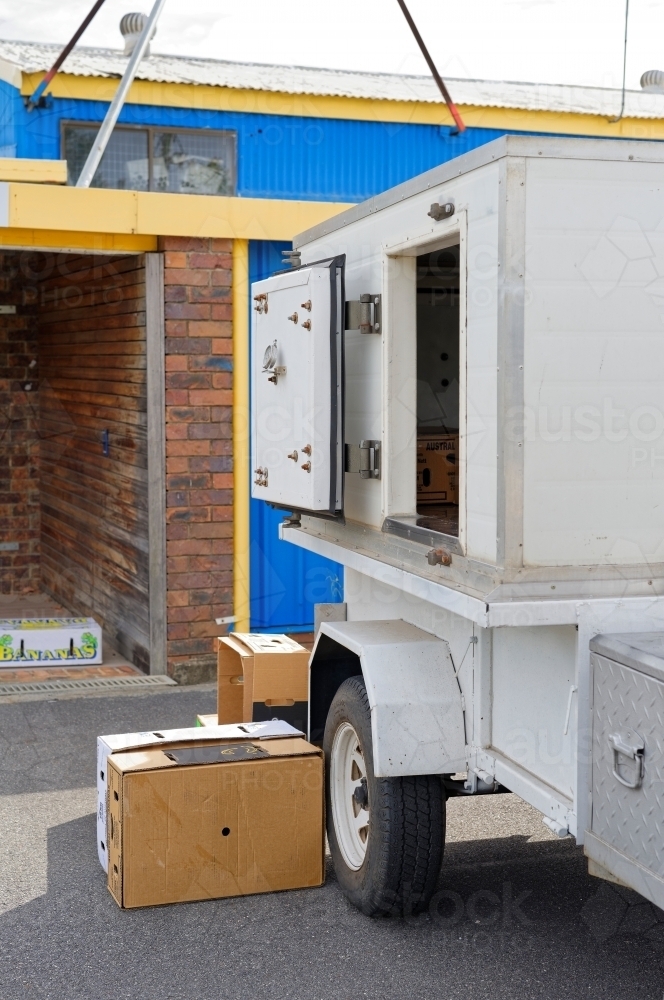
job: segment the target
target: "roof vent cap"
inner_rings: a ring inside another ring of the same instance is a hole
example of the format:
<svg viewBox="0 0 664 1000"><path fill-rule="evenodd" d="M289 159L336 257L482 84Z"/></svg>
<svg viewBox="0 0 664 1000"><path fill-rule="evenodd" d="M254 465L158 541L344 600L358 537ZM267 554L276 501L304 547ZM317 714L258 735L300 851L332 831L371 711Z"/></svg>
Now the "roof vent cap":
<svg viewBox="0 0 664 1000"><path fill-rule="evenodd" d="M651 70L643 73L640 80L641 87L644 91L652 93L664 93L664 71L660 70Z"/></svg>
<svg viewBox="0 0 664 1000"><path fill-rule="evenodd" d="M124 51L124 56L130 56L138 42L148 20L148 16L143 13L127 13L121 18L120 25L120 31L124 39L125 46ZM150 51L149 44L144 55L149 57ZM156 32L156 23L151 34L151 40Z"/></svg>

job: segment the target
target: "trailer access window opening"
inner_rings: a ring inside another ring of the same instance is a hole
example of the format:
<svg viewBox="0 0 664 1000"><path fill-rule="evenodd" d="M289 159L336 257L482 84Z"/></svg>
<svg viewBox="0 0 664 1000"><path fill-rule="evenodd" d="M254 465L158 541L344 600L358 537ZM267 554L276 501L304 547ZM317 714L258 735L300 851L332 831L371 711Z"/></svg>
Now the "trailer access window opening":
<svg viewBox="0 0 664 1000"><path fill-rule="evenodd" d="M454 536L459 535L460 328L460 243L417 256L416 264L417 450L417 523L419 527Z"/></svg>

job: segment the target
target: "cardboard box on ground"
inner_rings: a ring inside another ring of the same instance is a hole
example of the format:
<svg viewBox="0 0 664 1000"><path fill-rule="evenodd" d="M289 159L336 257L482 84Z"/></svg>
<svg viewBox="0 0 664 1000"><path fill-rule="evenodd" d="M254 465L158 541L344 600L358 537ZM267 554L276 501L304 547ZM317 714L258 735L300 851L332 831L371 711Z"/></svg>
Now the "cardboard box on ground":
<svg viewBox="0 0 664 1000"><path fill-rule="evenodd" d="M418 434L417 445L417 504L451 503L458 504L458 451L459 437L458 433L438 434L423 434Z"/></svg>
<svg viewBox="0 0 664 1000"><path fill-rule="evenodd" d="M120 906L127 908L317 886L324 882L324 765L322 751L298 737L209 740L210 729L197 730L202 738L187 747L168 750L162 746L115 753L107 758L108 790L108 887Z"/></svg>
<svg viewBox="0 0 664 1000"><path fill-rule="evenodd" d="M275 721L253 724L241 724L217 726L216 716L209 718L206 730L195 727L170 730L159 730L101 736L97 736L97 848L99 860L104 871L108 873L108 832L107 828L108 772L108 760L113 754L159 746L166 750L195 746L204 746L222 741L233 742L255 738L261 739L304 736L304 731L298 730L284 722Z"/></svg>
<svg viewBox="0 0 664 1000"><path fill-rule="evenodd" d="M308 712L308 677L309 651L286 635L264 635L248 633L234 633L219 639L218 662L218 723L255 722L280 718L306 733Z"/></svg>
<svg viewBox="0 0 664 1000"><path fill-rule="evenodd" d="M64 664L82 666L102 663L102 629L93 618L52 618L0 619L0 667L35 665Z"/></svg>

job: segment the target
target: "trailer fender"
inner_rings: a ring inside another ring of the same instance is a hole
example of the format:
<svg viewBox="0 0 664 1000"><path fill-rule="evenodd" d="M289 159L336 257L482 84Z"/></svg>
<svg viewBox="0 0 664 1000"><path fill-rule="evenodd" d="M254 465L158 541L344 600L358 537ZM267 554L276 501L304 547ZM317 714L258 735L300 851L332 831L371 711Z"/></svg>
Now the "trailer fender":
<svg viewBox="0 0 664 1000"><path fill-rule="evenodd" d="M337 689L345 679L361 673L366 686L371 712L374 773L379 777L450 773L466 770L464 720L461 696L448 645L445 641L403 620L322 623L310 660L309 683L309 733L312 740L321 740L328 710Z"/></svg>

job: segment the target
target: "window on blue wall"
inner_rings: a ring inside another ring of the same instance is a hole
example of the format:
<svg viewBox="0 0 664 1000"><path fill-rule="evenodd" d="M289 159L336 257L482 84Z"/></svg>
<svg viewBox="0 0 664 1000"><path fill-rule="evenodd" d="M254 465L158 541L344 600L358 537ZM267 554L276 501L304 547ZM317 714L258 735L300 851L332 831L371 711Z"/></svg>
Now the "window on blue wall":
<svg viewBox="0 0 664 1000"><path fill-rule="evenodd" d="M225 133L154 131L153 136L153 190L183 193L225 195L234 194L234 135Z"/></svg>
<svg viewBox="0 0 664 1000"><path fill-rule="evenodd" d="M209 195L231 195L235 194L236 160L235 132L184 130L179 131L116 125L92 183L92 187ZM68 184L75 185L100 127L94 124L62 123L62 146L68 169Z"/></svg>
<svg viewBox="0 0 664 1000"><path fill-rule="evenodd" d="M101 188L129 189L143 191L149 190L149 139L147 131L136 129L116 129L112 134L99 167L90 186ZM68 127L64 131L65 156L68 168L68 183L74 185L85 163L98 131L95 127Z"/></svg>

